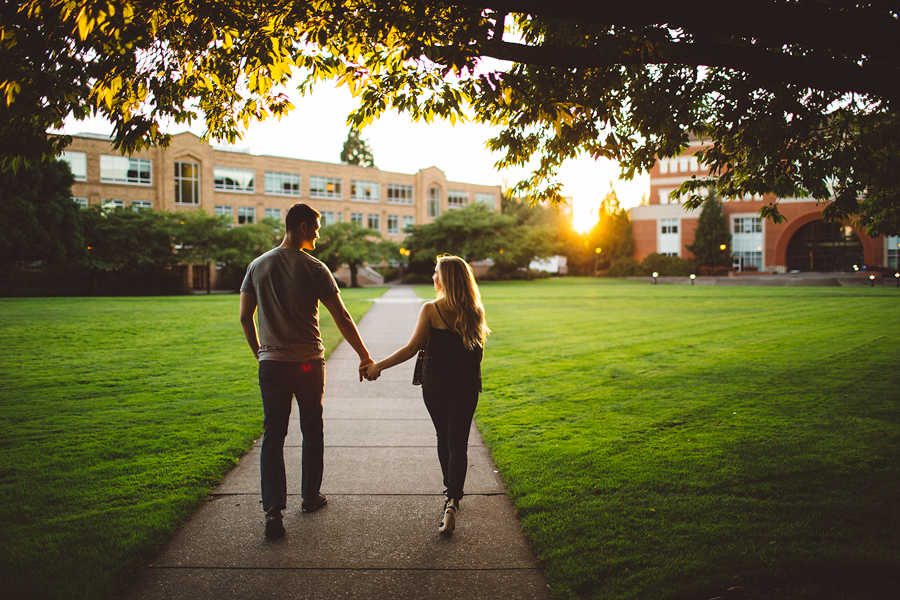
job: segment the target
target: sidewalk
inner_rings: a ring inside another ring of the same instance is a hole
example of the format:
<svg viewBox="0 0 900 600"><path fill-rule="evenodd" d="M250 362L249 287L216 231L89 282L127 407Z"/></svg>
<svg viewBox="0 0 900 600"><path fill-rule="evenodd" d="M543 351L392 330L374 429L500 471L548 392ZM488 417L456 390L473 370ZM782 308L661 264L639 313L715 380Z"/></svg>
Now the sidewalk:
<svg viewBox="0 0 900 600"><path fill-rule="evenodd" d="M470 437L468 477L456 531L449 540L437 534L443 506L442 484L433 428L421 397L421 388L411 385L414 360L384 372L377 382L357 382L358 358L344 341L328 359L325 398L325 473L322 490L328 497L328 506L309 515L300 512L300 434L295 405L285 451L288 474L288 509L284 512L285 538L273 541L265 539L259 480L259 442L170 541L126 595L127 600L384 599L413 599L463 596L472 599L548 599L552 597L531 548L523 536L503 484L475 426ZM409 287L393 287L373 305L358 327L374 359L379 360L409 341L421 303Z"/></svg>

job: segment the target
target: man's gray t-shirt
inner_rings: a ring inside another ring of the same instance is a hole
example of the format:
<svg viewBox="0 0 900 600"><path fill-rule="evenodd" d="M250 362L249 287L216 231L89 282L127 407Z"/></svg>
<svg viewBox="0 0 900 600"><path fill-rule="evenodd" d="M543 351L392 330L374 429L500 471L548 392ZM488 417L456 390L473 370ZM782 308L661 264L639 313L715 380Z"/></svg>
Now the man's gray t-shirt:
<svg viewBox="0 0 900 600"><path fill-rule="evenodd" d="M255 259L248 268L240 291L255 294L258 310L259 360L304 361L324 358L324 351L318 324L318 301L331 299L340 291L329 269L320 261L301 250L276 248Z"/></svg>

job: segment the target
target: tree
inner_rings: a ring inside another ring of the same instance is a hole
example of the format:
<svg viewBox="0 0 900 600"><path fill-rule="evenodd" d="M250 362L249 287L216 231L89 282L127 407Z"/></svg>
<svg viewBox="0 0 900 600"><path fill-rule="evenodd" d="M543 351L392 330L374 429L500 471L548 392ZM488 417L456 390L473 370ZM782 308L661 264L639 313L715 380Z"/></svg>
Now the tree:
<svg viewBox="0 0 900 600"><path fill-rule="evenodd" d="M341 161L351 165L358 165L364 167L375 167L373 154L367 142L360 138L360 130L356 127L352 127L344 144L340 157Z"/></svg>
<svg viewBox="0 0 900 600"><path fill-rule="evenodd" d="M481 204L474 204L461 209L448 211L430 223L413 227L412 231L405 241L405 245L411 251L411 266L415 263L433 268L435 256L447 253L458 256L470 263L490 258L497 258L515 245L517 238L514 233L516 227L514 219L508 215L502 215Z"/></svg>
<svg viewBox="0 0 900 600"><path fill-rule="evenodd" d="M773 0L761 3L731 0L604 2L513 0L407 0L403 2L342 0L326 2L217 0L196 4L158 2L27 0L0 7L0 144L4 166L59 153L69 140L45 133L67 117L100 114L115 123L115 142L124 152L170 140L162 125L205 118L209 137L233 142L250 120L285 115L292 107L280 88L299 67L304 93L326 78L348 85L361 101L349 121L360 128L387 110L401 110L418 119L473 119L501 127L489 147L505 153L497 167L525 165L539 156L534 172L514 189L517 194L559 202L558 168L562 162L581 153L618 160L626 177L650 168L656 158L678 155L694 134L711 145L699 157L712 168L713 176L686 181L679 192L689 195L686 208L698 208L710 186L724 197L771 193L782 198L808 194L826 203L825 216L836 220L854 217L872 234L900 232L900 50L900 25L894 4L881 0ZM761 209L765 217L780 219L777 203Z"/></svg>
<svg viewBox="0 0 900 600"><path fill-rule="evenodd" d="M732 239L728 224L728 220L723 211L722 205L718 198L710 195L704 203L698 221L693 244L686 247L695 257L699 266L717 267L722 266L731 266L732 260L730 249Z"/></svg>
<svg viewBox="0 0 900 600"><path fill-rule="evenodd" d="M74 180L67 163L59 161L31 165L17 173L0 171L0 208L4 217L4 225L0 229L0 271L9 276L9 270L19 265L37 262L43 262L52 265L82 258L85 246L78 214L80 209L71 197L71 186Z"/></svg>
<svg viewBox="0 0 900 600"><path fill-rule="evenodd" d="M611 189L609 193L603 198L598 210L598 221L592 229L589 236L589 242L592 250L597 256L597 270L605 270L610 268L611 263L618 259L633 256L635 249L635 243L629 214L627 210L622 209L615 191ZM595 249L601 250L598 254Z"/></svg>
<svg viewBox="0 0 900 600"><path fill-rule="evenodd" d="M336 223L320 229L319 237L314 254L320 260L325 263L332 272L336 271L341 265L347 264L351 277L351 287L359 287L358 280L358 269L367 262L393 258L400 259L399 246L392 241L383 239L379 232L371 229L361 227L348 223Z"/></svg>

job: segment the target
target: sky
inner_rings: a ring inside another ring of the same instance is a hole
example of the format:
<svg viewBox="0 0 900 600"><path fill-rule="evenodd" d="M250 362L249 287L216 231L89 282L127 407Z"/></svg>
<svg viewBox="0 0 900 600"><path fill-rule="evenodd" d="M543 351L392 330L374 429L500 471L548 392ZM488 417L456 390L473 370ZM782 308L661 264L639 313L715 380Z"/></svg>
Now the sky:
<svg viewBox="0 0 900 600"><path fill-rule="evenodd" d="M493 165L502 155L488 150L485 144L497 128L475 123L451 123L437 119L431 123L413 122L409 116L392 111L362 130L361 137L369 143L378 169L410 174L433 165L443 170L450 181L511 187L528 173L525 169L497 171ZM335 88L330 82L318 84L312 94L303 97L289 92L295 110L281 120L271 119L251 125L234 147L252 153L337 163L349 130L345 119L356 103L346 87ZM649 178L645 174L629 182L618 180L619 166L606 158L596 161L587 155L562 165L559 178L563 185L563 196L572 198L575 229L588 230L597 220L597 206L613 185L623 208L636 207L649 192ZM112 133L111 124L99 118L82 121L67 121L64 133ZM203 121L175 126L168 131L175 134L187 129L201 136L205 129Z"/></svg>

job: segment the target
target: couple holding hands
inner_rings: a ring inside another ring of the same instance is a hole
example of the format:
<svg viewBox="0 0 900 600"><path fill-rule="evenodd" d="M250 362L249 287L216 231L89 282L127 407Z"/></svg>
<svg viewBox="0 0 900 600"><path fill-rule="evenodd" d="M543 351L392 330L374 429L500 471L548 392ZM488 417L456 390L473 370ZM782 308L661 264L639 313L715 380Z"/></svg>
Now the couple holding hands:
<svg viewBox="0 0 900 600"><path fill-rule="evenodd" d="M282 515L287 498L283 449L293 397L298 401L302 434L301 511L310 513L328 503L321 491L324 449L322 408L325 374L324 350L318 328L318 301L329 311L343 337L360 356L360 379L376 380L382 371L411 359L422 349L426 350L421 370L422 396L437 433L437 449L446 491L440 534L451 535L454 529L466 475L468 437L481 386L480 366L488 330L478 288L468 263L455 256L438 257L433 278L438 299L423 304L413 335L406 345L379 362L373 362L342 299L330 269L305 251L315 249L321 214L306 204L294 204L285 216L286 233L282 244L251 262L241 288L240 319L247 342L259 362L259 380L264 412L264 434L261 452L262 503L266 516L265 535L273 539L285 535Z"/></svg>

